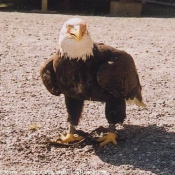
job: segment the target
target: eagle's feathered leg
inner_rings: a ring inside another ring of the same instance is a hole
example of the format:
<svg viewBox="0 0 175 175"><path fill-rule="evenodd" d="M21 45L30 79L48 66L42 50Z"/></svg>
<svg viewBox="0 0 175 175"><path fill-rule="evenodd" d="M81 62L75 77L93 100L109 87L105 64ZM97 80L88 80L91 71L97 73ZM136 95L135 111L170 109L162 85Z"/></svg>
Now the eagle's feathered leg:
<svg viewBox="0 0 175 175"><path fill-rule="evenodd" d="M40 70L40 75L43 83L47 90L53 95L58 96L62 93L57 84L55 70L54 72L53 64L53 60L58 57L58 54L54 54L56 55L51 56L43 65Z"/></svg>
<svg viewBox="0 0 175 175"><path fill-rule="evenodd" d="M84 101L82 100L80 100L72 98L65 96L65 101L67 109L68 115L68 121L70 124L70 126L68 132L66 136L63 135L61 138L61 143L67 143L77 141L79 141L83 139L83 137L78 135L76 128L75 128L78 124L79 120L81 116L81 114L83 107Z"/></svg>
<svg viewBox="0 0 175 175"><path fill-rule="evenodd" d="M107 135L103 136L104 137L100 137L96 140L99 142L101 142L100 145L102 147L106 145L111 142L115 144L116 146L117 142L116 143L117 134L115 128L115 124L119 123L123 123L124 120L126 116L126 107L125 100L122 98L115 98L115 97L106 102L105 111L106 117L108 121L109 125L108 131Z"/></svg>

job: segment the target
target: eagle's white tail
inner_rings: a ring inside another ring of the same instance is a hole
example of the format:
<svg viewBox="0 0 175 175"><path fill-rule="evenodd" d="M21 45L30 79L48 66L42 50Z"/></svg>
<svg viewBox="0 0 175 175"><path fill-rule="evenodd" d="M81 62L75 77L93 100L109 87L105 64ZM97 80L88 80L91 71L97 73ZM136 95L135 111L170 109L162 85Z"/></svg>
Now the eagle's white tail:
<svg viewBox="0 0 175 175"><path fill-rule="evenodd" d="M131 99L126 100L126 103L130 105L132 104L136 104L138 106L146 107L146 106L143 101L140 101L136 98L135 97L132 101Z"/></svg>

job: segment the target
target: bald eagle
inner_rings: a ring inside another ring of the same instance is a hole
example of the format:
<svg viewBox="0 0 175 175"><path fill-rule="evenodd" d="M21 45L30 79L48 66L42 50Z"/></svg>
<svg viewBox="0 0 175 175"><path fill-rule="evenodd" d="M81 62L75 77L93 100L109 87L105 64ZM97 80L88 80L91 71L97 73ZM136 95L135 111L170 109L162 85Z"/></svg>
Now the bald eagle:
<svg viewBox="0 0 175 175"><path fill-rule="evenodd" d="M94 43L88 31L86 22L79 18L71 18L65 22L60 31L59 38L59 46L58 51L45 62L40 71L40 75L43 83L48 91L52 94L58 96L64 94L68 117L68 121L70 125L69 130L66 136L62 136L61 141L63 143L67 143L77 141L83 139L83 137L77 134L76 126L78 125L83 108L84 101L87 100L105 102L105 115L109 125L107 135L98 138L101 147L111 142L116 144L117 133L115 131L115 125L118 123L122 123L126 117L126 101L132 102L139 106L145 106L142 100L141 90L141 86L135 64L133 59L129 54L124 51L115 49L115 48L102 44Z"/></svg>

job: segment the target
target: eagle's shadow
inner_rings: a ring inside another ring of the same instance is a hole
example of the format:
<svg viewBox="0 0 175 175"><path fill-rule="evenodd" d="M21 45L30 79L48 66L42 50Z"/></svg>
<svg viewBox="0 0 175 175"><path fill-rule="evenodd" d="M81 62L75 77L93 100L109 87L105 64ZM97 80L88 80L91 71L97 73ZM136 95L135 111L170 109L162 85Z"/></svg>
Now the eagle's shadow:
<svg viewBox="0 0 175 175"><path fill-rule="evenodd" d="M154 125L146 126L148 127L133 125L124 125L124 129L118 131L119 135L126 135L126 141L119 141L118 145L117 147L111 144L110 144L104 148L100 149L95 148L96 155L104 162L116 166L120 166L125 165L129 166L129 169L135 169L137 168L141 170L148 171L158 174L162 173L165 174L173 174L175 169L175 132L167 132L165 128Z"/></svg>

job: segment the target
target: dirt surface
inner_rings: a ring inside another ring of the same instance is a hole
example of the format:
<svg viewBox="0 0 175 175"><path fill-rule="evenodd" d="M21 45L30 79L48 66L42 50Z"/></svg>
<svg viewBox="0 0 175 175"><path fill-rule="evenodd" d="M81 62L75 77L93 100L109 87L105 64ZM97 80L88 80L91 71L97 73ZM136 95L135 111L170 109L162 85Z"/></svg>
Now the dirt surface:
<svg viewBox="0 0 175 175"><path fill-rule="evenodd" d="M89 24L89 29L93 39L97 42L102 42L126 51L132 55L137 66L143 88L143 96L148 108L139 108L135 106L127 106L127 118L122 126L117 126L118 132L122 137L126 137L126 141L119 141L117 146L110 144L104 148L100 149L91 145L77 146L68 148L51 146L40 143L43 138L55 138L68 127L66 120L67 116L63 96L57 97L52 96L43 86L39 76L39 69L48 56L54 53L57 46L58 34L63 22L71 17L70 15L48 14L38 14L7 12L0 12L0 69L1 73L0 100L1 104L0 123L0 175L58 175L85 175L89 174L96 175L110 175L114 174L125 175L141 175L156 174L171 175L175 174L175 31L175 18L127 18L82 16ZM84 106L83 117L79 125L79 129L89 132L100 126L107 126L107 122L104 114L104 104L96 102L87 101Z"/></svg>

